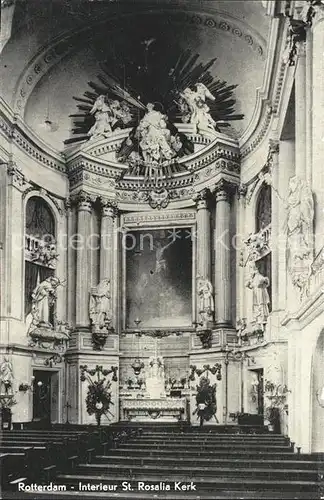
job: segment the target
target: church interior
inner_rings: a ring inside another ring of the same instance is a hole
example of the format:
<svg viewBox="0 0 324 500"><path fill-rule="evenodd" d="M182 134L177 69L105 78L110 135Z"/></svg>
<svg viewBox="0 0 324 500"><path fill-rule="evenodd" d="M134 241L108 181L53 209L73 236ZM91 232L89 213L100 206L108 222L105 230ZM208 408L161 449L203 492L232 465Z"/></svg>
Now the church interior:
<svg viewBox="0 0 324 500"><path fill-rule="evenodd" d="M118 499L179 498L324 498L324 290L324 83L324 0L1 0L0 81L0 458L3 498L68 498L92 495ZM31 483L65 485L65 490L32 490Z"/></svg>

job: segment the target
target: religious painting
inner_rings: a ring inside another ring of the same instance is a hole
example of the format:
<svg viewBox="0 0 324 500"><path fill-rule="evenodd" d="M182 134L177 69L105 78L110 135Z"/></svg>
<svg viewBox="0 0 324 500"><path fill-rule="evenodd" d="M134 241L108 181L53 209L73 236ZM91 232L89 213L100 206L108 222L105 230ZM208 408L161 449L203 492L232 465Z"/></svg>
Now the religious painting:
<svg viewBox="0 0 324 500"><path fill-rule="evenodd" d="M132 231L127 233L124 240L126 291L125 315L126 319L126 328L131 329L135 328L135 320L140 320L140 328L160 327L165 328L192 326L192 265L193 261L192 254L193 249L191 228L172 228L165 229Z"/></svg>

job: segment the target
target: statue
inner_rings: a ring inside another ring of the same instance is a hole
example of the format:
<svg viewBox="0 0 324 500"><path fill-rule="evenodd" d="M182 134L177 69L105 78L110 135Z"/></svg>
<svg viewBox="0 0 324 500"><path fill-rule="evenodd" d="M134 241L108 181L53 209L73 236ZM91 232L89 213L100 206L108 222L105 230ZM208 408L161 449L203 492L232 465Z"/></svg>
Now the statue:
<svg viewBox="0 0 324 500"><path fill-rule="evenodd" d="M41 282L32 292L32 307L31 311L32 321L31 325L35 328L38 327L53 328L53 326L50 322L50 310L53 305L55 305L57 298L56 291L58 287L64 284L57 277L51 276L50 277Z"/></svg>
<svg viewBox="0 0 324 500"><path fill-rule="evenodd" d="M89 314L93 327L101 329L107 326L107 322L108 324L112 318L111 301L111 285L109 279L102 279L96 287L92 287L90 294Z"/></svg>
<svg viewBox="0 0 324 500"><path fill-rule="evenodd" d="M56 264L56 260L57 260L59 255L56 250L56 246L54 243L48 244L44 242L40 242L38 248L33 252L32 257L32 261L36 261L41 264L50 267L54 268Z"/></svg>
<svg viewBox="0 0 324 500"><path fill-rule="evenodd" d="M154 109L154 105L152 103L148 103L146 113L140 122L136 130L136 136L138 137L140 146L144 161L148 163L158 163L163 161L172 159L176 155L176 151L172 148L171 133L167 126L167 117L160 112ZM172 139L173 143L176 139Z"/></svg>
<svg viewBox="0 0 324 500"><path fill-rule="evenodd" d="M286 206L287 210L286 226L289 254L290 265L292 266L297 262L309 258L312 248L314 209L314 203L312 193L308 184L301 177L295 176L290 179L289 184L288 202Z"/></svg>
<svg viewBox="0 0 324 500"><path fill-rule="evenodd" d="M11 394L12 392L12 386L14 377L13 376L13 368L12 364L7 356L5 356L3 361L1 365L0 366L0 394L8 395L10 390ZM4 387L4 392L3 394L2 387L3 385Z"/></svg>
<svg viewBox="0 0 324 500"><path fill-rule="evenodd" d="M199 313L204 327L206 328L208 327L208 323L213 321L214 307L213 291L213 287L210 281L206 279L199 278L197 282L197 287L199 303Z"/></svg>
<svg viewBox="0 0 324 500"><path fill-rule="evenodd" d="M111 123L111 110L108 104L106 103L104 94L97 97L97 98L91 110L90 109L90 114L94 115L95 120L95 124L91 127L88 133L91 139L96 139L100 137L106 137L112 132Z"/></svg>
<svg viewBox="0 0 324 500"><path fill-rule="evenodd" d="M255 262L251 266L251 277L246 284L247 287L253 290L253 320L264 329L264 325L268 322L267 321L269 314L269 305L270 301L267 289L269 286L269 279L261 274L257 268Z"/></svg>
<svg viewBox="0 0 324 500"><path fill-rule="evenodd" d="M210 113L210 109L206 103L206 98L212 101L216 101L213 95L203 83L198 83L195 85L196 91L191 90L190 88L186 88L180 95L180 109L182 113L182 120L186 123L190 123L196 126L195 127L198 134L204 129L215 129L216 123Z"/></svg>
<svg viewBox="0 0 324 500"><path fill-rule="evenodd" d="M153 399L163 397L165 397L165 378L163 357L150 357L148 364L148 368L145 382L146 388L150 398Z"/></svg>

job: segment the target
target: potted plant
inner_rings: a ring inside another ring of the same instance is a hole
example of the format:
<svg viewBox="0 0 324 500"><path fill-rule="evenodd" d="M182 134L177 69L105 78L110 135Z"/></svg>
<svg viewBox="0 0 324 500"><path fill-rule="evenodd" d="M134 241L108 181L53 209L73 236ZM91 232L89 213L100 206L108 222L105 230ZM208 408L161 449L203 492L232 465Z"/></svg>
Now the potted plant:
<svg viewBox="0 0 324 500"><path fill-rule="evenodd" d="M4 429L10 429L11 427L12 416L12 412L11 408L18 402L14 399L13 395L1 395L0 398L0 412L1 428Z"/></svg>
<svg viewBox="0 0 324 500"><path fill-rule="evenodd" d="M280 422L280 415L282 411L287 411L287 406L286 402L287 394L291 391L289 391L287 386L283 384L276 384L266 379L264 387L265 411L264 418L265 416L265 425L268 425L269 430L273 432L280 433L281 429Z"/></svg>

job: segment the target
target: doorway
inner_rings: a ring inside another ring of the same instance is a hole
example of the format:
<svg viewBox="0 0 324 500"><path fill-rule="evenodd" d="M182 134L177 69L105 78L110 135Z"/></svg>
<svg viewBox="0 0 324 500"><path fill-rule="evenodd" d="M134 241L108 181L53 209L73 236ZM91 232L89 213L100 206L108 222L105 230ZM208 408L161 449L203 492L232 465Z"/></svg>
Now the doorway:
<svg viewBox="0 0 324 500"><path fill-rule="evenodd" d="M37 427L44 428L50 427L50 424L58 421L58 372L39 370L34 370L33 373L34 378L33 385L33 422L37 423Z"/></svg>

